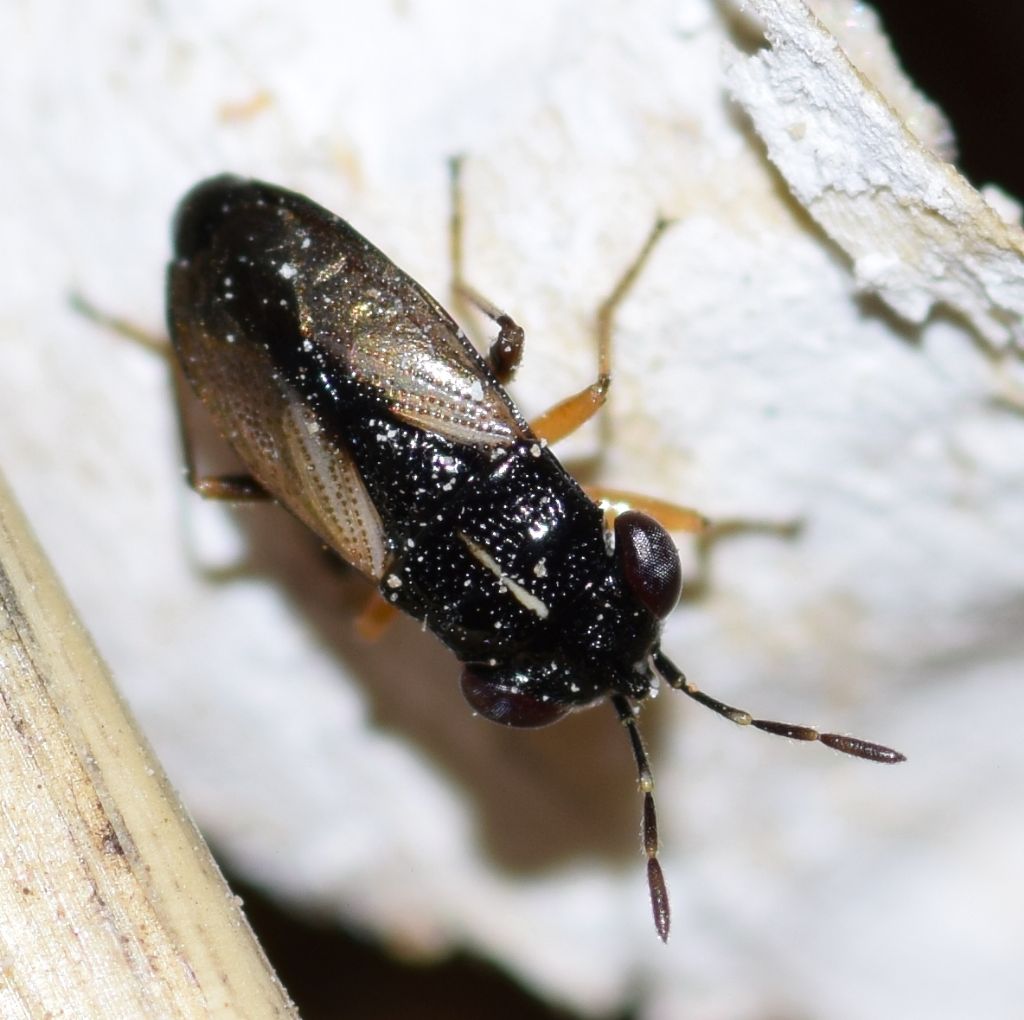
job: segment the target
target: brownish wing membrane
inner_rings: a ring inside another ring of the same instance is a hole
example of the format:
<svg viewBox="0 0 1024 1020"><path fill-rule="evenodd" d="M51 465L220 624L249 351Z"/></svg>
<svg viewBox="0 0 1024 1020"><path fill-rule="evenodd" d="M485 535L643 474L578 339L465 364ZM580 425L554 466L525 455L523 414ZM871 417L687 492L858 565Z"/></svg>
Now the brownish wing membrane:
<svg viewBox="0 0 1024 1020"><path fill-rule="evenodd" d="M266 350L183 322L175 330L175 338L188 377L231 445L265 489L286 504L326 543L367 576L377 581L383 575L387 549L381 523L349 454L320 429L288 386L274 373ZM184 301L181 292L190 288L190 279L184 274L172 275L172 295Z"/></svg>
<svg viewBox="0 0 1024 1020"><path fill-rule="evenodd" d="M170 329L184 372L224 435L262 486L291 509L328 544L369 577L379 581L387 567L388 543L379 515L349 451L350 428L365 427L365 407L358 422L354 403L368 397L396 420L458 443L482 447L507 446L529 433L526 424L463 333L432 297L343 221L301 197L256 183L218 177L201 185L183 202L176 228L176 259L170 268Z"/></svg>
<svg viewBox="0 0 1024 1020"><path fill-rule="evenodd" d="M414 317L401 318L392 314L391 309L375 306L378 313L360 322L353 332L348 358L354 376L374 386L390 399L392 412L401 420L459 443L489 446L509 445L527 432L502 391L483 374L478 356L448 314L416 285Z"/></svg>
<svg viewBox="0 0 1024 1020"><path fill-rule="evenodd" d="M296 218L298 230L283 231L282 244L290 244L289 264L297 270L295 281L299 317L314 344L322 348L329 372L346 372L386 396L393 414L405 422L458 443L487 446L508 445L528 432L523 420L482 359L450 316L426 291L344 221L314 206L317 217L329 217L331 229L325 232L320 221L301 222L310 204L302 199L300 204L276 212Z"/></svg>

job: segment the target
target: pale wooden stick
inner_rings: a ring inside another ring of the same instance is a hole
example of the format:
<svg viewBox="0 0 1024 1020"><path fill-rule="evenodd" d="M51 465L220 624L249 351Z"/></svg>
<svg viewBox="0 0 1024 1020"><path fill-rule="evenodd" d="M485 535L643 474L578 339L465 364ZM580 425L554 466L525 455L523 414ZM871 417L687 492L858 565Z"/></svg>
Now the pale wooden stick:
<svg viewBox="0 0 1024 1020"><path fill-rule="evenodd" d="M110 677L0 478L0 1017L40 1018L54 1016L109 1020L224 1018L253 1019L297 1017L207 849L112 686Z"/></svg>

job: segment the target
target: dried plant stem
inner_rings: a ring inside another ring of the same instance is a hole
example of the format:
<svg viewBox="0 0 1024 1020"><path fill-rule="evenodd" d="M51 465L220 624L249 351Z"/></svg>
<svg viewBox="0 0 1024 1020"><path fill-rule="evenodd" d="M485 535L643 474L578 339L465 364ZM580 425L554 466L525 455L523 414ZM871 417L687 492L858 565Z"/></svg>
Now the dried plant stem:
<svg viewBox="0 0 1024 1020"><path fill-rule="evenodd" d="M214 1017L251 1019L297 1017L209 853L115 691L104 666L0 478L0 1015L6 1018L73 1017L77 1020Z"/></svg>

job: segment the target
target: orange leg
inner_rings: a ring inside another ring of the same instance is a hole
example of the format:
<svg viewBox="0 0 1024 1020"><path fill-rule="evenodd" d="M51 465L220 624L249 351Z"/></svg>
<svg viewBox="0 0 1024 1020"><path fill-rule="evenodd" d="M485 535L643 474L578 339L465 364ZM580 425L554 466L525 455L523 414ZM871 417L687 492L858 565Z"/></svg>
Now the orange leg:
<svg viewBox="0 0 1024 1020"><path fill-rule="evenodd" d="M606 517L607 527L612 525L614 515L627 509L634 509L645 513L656 520L670 532L686 532L696 535L696 569L694 575L684 580L682 600L693 602L704 596L710 584L712 552L717 542L731 537L754 534L769 535L788 540L797 537L802 527L801 520L776 521L735 517L713 522L695 509L629 491L593 486L584 486L587 495L612 516Z"/></svg>
<svg viewBox="0 0 1024 1020"><path fill-rule="evenodd" d="M803 522L798 519L783 521L741 518L729 518L710 523L696 537L696 569L694 575L684 581L681 601L692 602L699 600L706 594L711 582L711 565L713 548L720 540L743 535L768 535L787 540L796 539L803 527Z"/></svg>
<svg viewBox="0 0 1024 1020"><path fill-rule="evenodd" d="M596 382L575 394L561 401L529 424L537 438L552 444L573 433L597 413L606 401L611 379L608 375L602 375Z"/></svg>
<svg viewBox="0 0 1024 1020"><path fill-rule="evenodd" d="M594 383L557 404L530 424L538 438L554 443L572 433L594 416L606 402L612 378L611 358L614 315L641 273L657 242L672 221L660 219L656 223L638 254L627 268L611 292L599 307L596 318L596 332L598 348L598 377Z"/></svg>
<svg viewBox="0 0 1024 1020"><path fill-rule="evenodd" d="M354 624L356 631L361 638L368 642L377 641L389 627L400 611L393 605L385 600L378 592L374 591L369 598L356 619Z"/></svg>
<svg viewBox="0 0 1024 1020"><path fill-rule="evenodd" d="M586 493L598 504L615 510L632 509L642 511L659 522L669 532L686 532L701 535L712 527L711 522L697 510L652 497L623 490L591 486L583 486Z"/></svg>

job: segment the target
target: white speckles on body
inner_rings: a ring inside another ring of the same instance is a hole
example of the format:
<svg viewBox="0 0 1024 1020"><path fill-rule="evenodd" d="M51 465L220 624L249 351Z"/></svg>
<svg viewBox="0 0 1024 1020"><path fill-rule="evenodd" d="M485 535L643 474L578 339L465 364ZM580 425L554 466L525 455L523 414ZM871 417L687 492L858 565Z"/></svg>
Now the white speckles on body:
<svg viewBox="0 0 1024 1020"><path fill-rule="evenodd" d="M394 590L402 587L402 579L398 576L394 574L390 574L385 580L385 584L390 588Z"/></svg>
<svg viewBox="0 0 1024 1020"><path fill-rule="evenodd" d="M538 578L543 578L547 576L547 570L545 562L546 557L542 557L533 565L533 573Z"/></svg>
<svg viewBox="0 0 1024 1020"><path fill-rule="evenodd" d="M550 524L542 520L535 519L529 524L528 531L530 536L534 541L538 541L544 538L550 530Z"/></svg>
<svg viewBox="0 0 1024 1020"><path fill-rule="evenodd" d="M533 613L540 619L546 619L549 614L548 606L519 583L506 575L500 566L486 549L462 532L457 532L458 536L470 552L472 556L496 577L502 589L508 591L524 608ZM501 628L500 622L495 624L496 630Z"/></svg>
<svg viewBox="0 0 1024 1020"><path fill-rule="evenodd" d="M287 280L294 278L297 274L297 269L291 264L286 262L281 264L278 271L281 277Z"/></svg>

